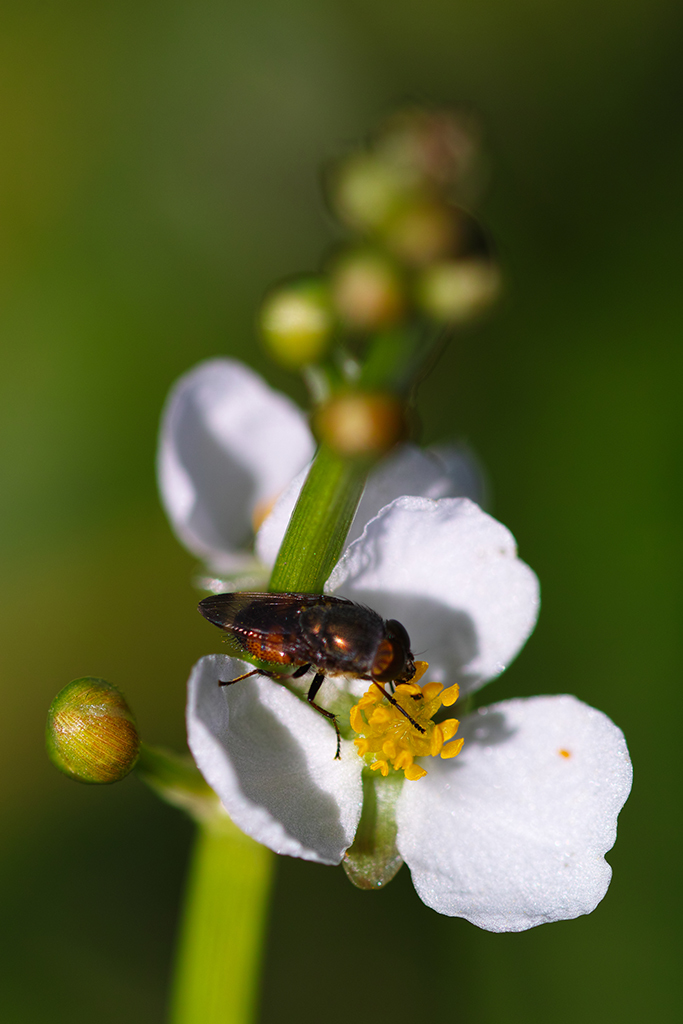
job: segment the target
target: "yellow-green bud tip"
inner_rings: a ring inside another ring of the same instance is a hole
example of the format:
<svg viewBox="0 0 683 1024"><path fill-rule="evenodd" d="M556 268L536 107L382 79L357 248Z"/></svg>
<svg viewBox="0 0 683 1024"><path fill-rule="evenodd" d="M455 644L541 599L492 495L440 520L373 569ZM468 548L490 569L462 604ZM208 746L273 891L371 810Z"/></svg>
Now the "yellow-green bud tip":
<svg viewBox="0 0 683 1024"><path fill-rule="evenodd" d="M120 691L104 680L92 677L85 677L73 681L61 690L52 702L48 714L46 741L48 755L57 768L73 779L87 784L106 784L120 781L132 770L138 758L140 743L133 715Z"/></svg>
<svg viewBox="0 0 683 1024"><path fill-rule="evenodd" d="M289 368L296 369L319 360L326 352L334 324L334 317L326 284L317 279L308 279L279 288L268 295L263 303L259 317L259 325L266 347L277 361Z"/></svg>
<svg viewBox="0 0 683 1024"><path fill-rule="evenodd" d="M372 233L388 220L401 205L414 197L415 191L415 176L412 171L369 152L358 152L350 155L337 164L331 176L330 201L333 211L341 221L356 230Z"/></svg>
<svg viewBox="0 0 683 1024"><path fill-rule="evenodd" d="M493 303L499 295L501 287L500 273L495 264L481 258L467 258L436 263L425 269L417 283L417 298L419 304L427 314L437 320L455 324L464 323L475 318Z"/></svg>

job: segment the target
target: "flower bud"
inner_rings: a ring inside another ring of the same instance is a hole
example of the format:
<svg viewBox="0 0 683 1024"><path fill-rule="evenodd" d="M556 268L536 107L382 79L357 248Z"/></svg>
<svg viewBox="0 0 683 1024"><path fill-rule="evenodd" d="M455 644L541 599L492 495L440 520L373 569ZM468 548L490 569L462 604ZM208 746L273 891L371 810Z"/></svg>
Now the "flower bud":
<svg viewBox="0 0 683 1024"><path fill-rule="evenodd" d="M464 114L445 109L426 109L416 107L401 110L386 122L377 139L376 150L384 159L417 175L425 182L440 187L462 183L473 171L479 155L478 130L475 122Z"/></svg>
<svg viewBox="0 0 683 1024"><path fill-rule="evenodd" d="M451 254L458 249L462 232L460 220L454 208L432 200L423 200L403 207L390 221L382 233L382 238L388 249L398 258L411 265L420 266L427 264Z"/></svg>
<svg viewBox="0 0 683 1024"><path fill-rule="evenodd" d="M339 454L347 456L378 456L387 452L408 433L403 403L393 396L385 393L363 393L357 392L335 396L318 410L314 418L314 427L318 436Z"/></svg>
<svg viewBox="0 0 683 1024"><path fill-rule="evenodd" d="M350 329L372 331L386 327L398 321L404 312L405 300L401 279L393 262L378 252L360 249L344 254L332 269L330 283L333 304L341 321Z"/></svg>
<svg viewBox="0 0 683 1024"><path fill-rule="evenodd" d="M477 258L461 259L434 263L423 271L417 285L417 299L422 309L434 319L454 324L466 322L474 318L492 304L499 295L501 286L500 274L496 265L487 260Z"/></svg>
<svg viewBox="0 0 683 1024"><path fill-rule="evenodd" d="M373 232L383 225L403 204L413 198L415 191L415 176L412 170L368 152L353 153L337 165L332 172L330 186L330 201L333 211L341 220L353 229L365 232Z"/></svg>
<svg viewBox="0 0 683 1024"><path fill-rule="evenodd" d="M316 279L307 279L278 288L265 298L259 317L259 324L266 346L277 361L289 368L296 369L319 360L326 352L334 324L334 317L325 283Z"/></svg>
<svg viewBox="0 0 683 1024"><path fill-rule="evenodd" d="M70 683L57 694L49 709L46 736L47 752L54 765L71 778L84 783L101 784L118 782L129 773L137 761L140 743L133 715L119 690L104 680L85 676Z"/></svg>

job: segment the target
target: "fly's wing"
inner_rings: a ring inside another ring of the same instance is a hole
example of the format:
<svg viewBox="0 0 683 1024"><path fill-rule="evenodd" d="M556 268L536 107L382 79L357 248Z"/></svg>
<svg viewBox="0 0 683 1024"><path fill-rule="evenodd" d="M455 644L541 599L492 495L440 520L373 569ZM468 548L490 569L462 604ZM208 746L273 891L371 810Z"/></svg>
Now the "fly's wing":
<svg viewBox="0 0 683 1024"><path fill-rule="evenodd" d="M214 595L206 598L199 603L198 610L209 621L225 631L237 647L249 658L269 666L305 665L310 659L307 639L301 627L300 615L305 609L322 603L349 604L346 600L317 595L294 593L275 594L252 592L243 592Z"/></svg>
<svg viewBox="0 0 683 1024"><path fill-rule="evenodd" d="M256 622L261 619L267 628L273 620L294 612L298 613L308 607L320 605L349 605L353 603L345 599L306 593L284 593L246 592L214 594L199 601L198 610L208 621L222 629L231 630L238 619L242 619L245 613Z"/></svg>

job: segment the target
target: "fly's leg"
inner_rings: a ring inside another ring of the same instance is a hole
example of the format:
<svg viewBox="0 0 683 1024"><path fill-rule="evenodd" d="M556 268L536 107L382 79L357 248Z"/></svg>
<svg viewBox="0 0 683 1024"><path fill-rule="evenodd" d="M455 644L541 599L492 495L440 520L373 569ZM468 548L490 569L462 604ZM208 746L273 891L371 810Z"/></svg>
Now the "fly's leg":
<svg viewBox="0 0 683 1024"><path fill-rule="evenodd" d="M219 686L228 686L238 682L255 675L262 674L259 670L255 669L236 677L235 679L224 681L219 680L218 683Z"/></svg>
<svg viewBox="0 0 683 1024"><path fill-rule="evenodd" d="M396 681L392 680L387 683L390 688L390 693L393 695L396 689ZM417 693L411 693L410 696L415 700L420 700L423 696L422 692Z"/></svg>
<svg viewBox="0 0 683 1024"><path fill-rule="evenodd" d="M282 676L278 673L271 673L265 670L254 669L239 676L232 680L226 681L218 681L218 686L227 686L255 675L263 675L276 681L282 681ZM306 664L298 668L289 678L299 678L304 675L310 670L310 664Z"/></svg>
<svg viewBox="0 0 683 1024"><path fill-rule="evenodd" d="M376 685L391 704L402 714L408 719L415 729L417 729L420 733L424 734L426 730L417 723L400 705L391 694L389 694L379 682L373 680L374 685Z"/></svg>
<svg viewBox="0 0 683 1024"><path fill-rule="evenodd" d="M332 722L336 732L337 741L335 759L340 759L341 737L335 715L315 703L315 698L325 678L322 673L316 673L307 694L307 699L310 705L326 718Z"/></svg>

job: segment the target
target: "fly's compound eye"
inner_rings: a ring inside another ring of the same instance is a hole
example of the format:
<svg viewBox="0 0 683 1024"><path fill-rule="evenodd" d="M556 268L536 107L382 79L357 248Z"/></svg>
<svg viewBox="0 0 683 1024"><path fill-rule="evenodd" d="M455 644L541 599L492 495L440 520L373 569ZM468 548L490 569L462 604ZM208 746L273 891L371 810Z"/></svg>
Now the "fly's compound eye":
<svg viewBox="0 0 683 1024"><path fill-rule="evenodd" d="M391 619L386 622L387 631L391 639L398 643L402 647L406 654L410 654L410 638L404 626L399 621Z"/></svg>
<svg viewBox="0 0 683 1024"><path fill-rule="evenodd" d="M404 626L396 620L387 620L386 625L388 636L379 646L373 666L372 674L374 679L380 682L399 681L409 681L415 674L415 666L410 646L410 639Z"/></svg>
<svg viewBox="0 0 683 1024"><path fill-rule="evenodd" d="M387 638L379 644L372 666L372 679L381 683L393 681L404 671L406 659L400 647Z"/></svg>

